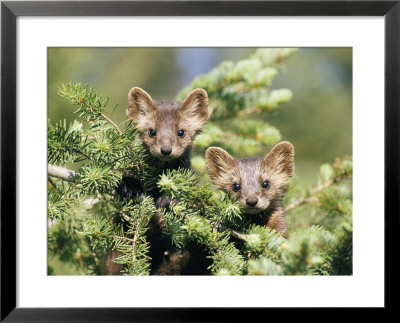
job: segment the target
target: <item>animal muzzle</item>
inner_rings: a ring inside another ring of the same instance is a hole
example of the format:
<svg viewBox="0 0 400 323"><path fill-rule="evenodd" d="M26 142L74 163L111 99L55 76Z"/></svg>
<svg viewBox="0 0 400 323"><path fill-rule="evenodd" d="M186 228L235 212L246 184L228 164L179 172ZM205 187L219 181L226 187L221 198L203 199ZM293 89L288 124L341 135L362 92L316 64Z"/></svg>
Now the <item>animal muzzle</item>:
<svg viewBox="0 0 400 323"><path fill-rule="evenodd" d="M170 146L161 146L160 150L162 155L166 156L170 155L172 151L172 147Z"/></svg>
<svg viewBox="0 0 400 323"><path fill-rule="evenodd" d="M246 205L252 207L256 206L258 202L258 201L257 197L250 197L246 199Z"/></svg>

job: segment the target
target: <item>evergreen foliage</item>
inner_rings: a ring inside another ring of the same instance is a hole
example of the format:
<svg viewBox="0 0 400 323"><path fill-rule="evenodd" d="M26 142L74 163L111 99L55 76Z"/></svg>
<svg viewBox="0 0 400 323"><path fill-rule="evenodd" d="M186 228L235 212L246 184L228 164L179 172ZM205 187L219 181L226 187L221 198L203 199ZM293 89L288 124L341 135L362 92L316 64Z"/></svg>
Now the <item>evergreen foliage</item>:
<svg viewBox="0 0 400 323"><path fill-rule="evenodd" d="M51 222L48 239L49 251L63 261L73 262L87 274L102 274L109 250L118 250L118 256L112 261L122 265L122 275L148 275L150 271L149 242L145 239L151 218L158 212L162 215L164 234L170 237L173 247L183 251L192 243L202 246L211 260L210 275L352 275L352 195L351 186L352 162L350 158L337 159L332 165L321 165L318 187L308 188L297 177L293 178L283 200L289 229L289 239L269 228L249 224L239 205L226 194L215 190L208 181L205 172L204 150L210 146L220 146L236 156L253 156L264 153L282 138L279 130L256 118L277 109L293 97L289 89L270 89L271 82L278 73L284 60L294 53L296 49L259 49L250 58L237 62L224 62L207 74L198 77L178 94L177 99L181 99L194 88L203 87L209 95L211 117L204 131L196 139L192 162L193 170L176 170L160 173L153 159L141 145L137 132L129 120L117 126L104 112L109 99L98 95L94 88L80 83L69 83L60 87L59 94L74 106L78 120L68 125L63 121L48 126L48 164L74 168L76 173L66 181L50 171L48 179L48 216ZM120 197L116 189L123 175L128 173L141 183L142 190L133 200ZM148 193L157 187L162 193L171 197L169 208L157 210L154 199Z"/></svg>
<svg viewBox="0 0 400 323"><path fill-rule="evenodd" d="M246 118L246 116L261 113L269 113L278 108L280 104L287 102L292 98L292 92L288 89L270 89L271 82L278 73L279 65L297 49L290 49L259 49L250 57L236 63L229 61L224 62L207 74L197 77L190 85L186 87L177 95L177 99L181 100L192 90L196 88L202 88L206 90L209 97L211 116L204 132L197 137L195 143L196 147L203 152L211 145L222 147L235 156L252 156L265 153L266 149L281 140L281 135L278 129L265 122L252 118ZM204 163L200 158L195 160L198 165Z"/></svg>

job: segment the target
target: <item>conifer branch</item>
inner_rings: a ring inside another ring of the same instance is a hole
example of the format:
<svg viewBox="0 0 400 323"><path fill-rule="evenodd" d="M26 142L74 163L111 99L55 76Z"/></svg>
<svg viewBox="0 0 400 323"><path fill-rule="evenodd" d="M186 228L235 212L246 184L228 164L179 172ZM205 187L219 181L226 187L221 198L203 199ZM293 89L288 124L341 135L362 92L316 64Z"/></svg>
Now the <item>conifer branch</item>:
<svg viewBox="0 0 400 323"><path fill-rule="evenodd" d="M121 236L114 236L114 238L119 239L126 240L130 242L134 241L133 240L133 239Z"/></svg>
<svg viewBox="0 0 400 323"><path fill-rule="evenodd" d="M48 164L48 175L54 177L55 177L69 181L71 181L75 179L77 175L77 174L75 171L68 169L67 168L54 165Z"/></svg>
<svg viewBox="0 0 400 323"><path fill-rule="evenodd" d="M288 205L284 208L285 212L289 211L297 207L298 206L307 202L313 201L315 200L309 197L312 197L331 185L336 181L332 180L329 180L327 181L326 181L322 184L316 187L310 191L309 196L306 196L302 197ZM335 179L339 181L340 177L339 177Z"/></svg>
<svg viewBox="0 0 400 323"><path fill-rule="evenodd" d="M136 255L136 243L138 238L140 225L138 224L136 228L136 230L134 236L132 240L132 274L135 275L135 271Z"/></svg>
<svg viewBox="0 0 400 323"><path fill-rule="evenodd" d="M130 219L130 218L127 214L122 211L120 211L120 213L125 220L129 221Z"/></svg>
<svg viewBox="0 0 400 323"><path fill-rule="evenodd" d="M240 233L234 230L230 230L230 234L231 236L240 240L246 241L245 240L245 236L246 238L245 234Z"/></svg>
<svg viewBox="0 0 400 323"><path fill-rule="evenodd" d="M240 240L246 241L245 240L246 235L237 231L227 228L227 227L220 224L216 223L213 221L207 220L208 223L211 224L212 228L213 228L213 232L219 232L228 231L230 235L231 236Z"/></svg>
<svg viewBox="0 0 400 323"><path fill-rule="evenodd" d="M116 129L120 136L121 135L123 134L123 133L117 125L118 124L116 124L109 118L103 113L101 113L101 116L106 120Z"/></svg>
<svg viewBox="0 0 400 323"><path fill-rule="evenodd" d="M191 241L205 249L212 263L207 269L209 273L219 275L261 274L265 275L302 274L340 274L351 272L352 238L352 197L344 182L338 190L327 188L352 173L351 161L338 161L321 169L322 184L304 193L303 187L299 187L301 191L291 190L289 200L301 198L286 206L285 211L291 210L302 204L316 202L319 207L311 224L319 224L313 228L309 222L296 219L302 225L286 239L276 231L260 225L251 226L238 205L227 196L218 198L208 184L199 181L195 173L182 169L160 173L157 164L141 145L136 145L139 133L130 123L118 125L104 114L108 99L99 96L94 88L76 83L70 83L60 88L59 93L77 107L76 114L91 126L89 134L82 130L82 123L75 122L68 127L65 121L53 126L49 123L49 157L48 164L49 188L49 219L60 219L49 235L49 245L59 253L57 241L66 241L65 251L70 253L67 258L71 259L78 246L84 250L80 253L92 255L79 260L81 266L87 265L87 273L100 272L104 255L115 249L121 254L112 261L125 267L120 273L135 275L151 274L150 241L146 240L152 217L157 211L152 190L156 187L172 199L169 207L162 211L162 232L171 237L172 247L182 250L191 249ZM196 137L195 147L201 152L211 145L231 148L232 153L257 155L267 147L282 139L278 129L266 123L263 118L249 118L249 114L256 113L267 114L292 98L290 89L270 89L270 84L278 72L280 63L292 54L294 49L259 49L250 58L237 62L225 62L209 73L196 79L177 96L181 100L194 88L205 88L209 97L211 117L203 132ZM144 185L136 192L146 199L116 198L121 177L134 177L134 185ZM192 169L201 174L204 170L204 156L195 156L192 160ZM82 166L74 171L56 165L65 165L69 162L83 162ZM95 194L96 198L86 199L92 207L82 207L81 199ZM299 208L288 217L302 216L308 211ZM86 213L91 216L80 217Z"/></svg>
<svg viewBox="0 0 400 323"><path fill-rule="evenodd" d="M337 158L334 164L334 169L340 173L335 178L328 179L326 178L323 184L317 186L310 191L308 196L302 197L288 205L284 209L285 212L289 211L304 203L309 202L314 202L315 200L314 196L328 187L335 183L338 183L345 178L351 175L352 170L346 169L341 160Z"/></svg>
<svg viewBox="0 0 400 323"><path fill-rule="evenodd" d="M102 112L100 112L100 115L108 122L114 127L119 134L120 135L124 134L123 133L120 129L116 123L115 123L108 117ZM89 104L88 103L83 101L82 103L86 105L87 107L93 111L95 111L93 107Z"/></svg>
<svg viewBox="0 0 400 323"><path fill-rule="evenodd" d="M260 107L256 106L255 107L251 107L238 111L237 115L240 117L243 116L248 115L254 113L259 113L263 110Z"/></svg>

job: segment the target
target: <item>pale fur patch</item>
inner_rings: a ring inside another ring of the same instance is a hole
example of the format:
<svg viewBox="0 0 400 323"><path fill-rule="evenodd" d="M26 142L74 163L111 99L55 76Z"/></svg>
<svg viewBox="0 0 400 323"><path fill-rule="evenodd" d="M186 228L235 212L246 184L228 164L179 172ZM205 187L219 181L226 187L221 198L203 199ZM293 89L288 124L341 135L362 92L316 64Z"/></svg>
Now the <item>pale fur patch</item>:
<svg viewBox="0 0 400 323"><path fill-rule="evenodd" d="M240 178L237 163L231 155L227 152L221 148L217 147L211 147L207 149L205 156L206 160L207 169L210 179L216 188L224 190L229 191L234 182L239 182Z"/></svg>
<svg viewBox="0 0 400 323"><path fill-rule="evenodd" d="M128 94L128 105L127 114L129 118L132 118L135 123L139 124L145 122L145 120L151 118L155 111L155 107L154 107L152 98L147 92L142 89L137 87L133 87Z"/></svg>
<svg viewBox="0 0 400 323"><path fill-rule="evenodd" d="M261 166L264 172L268 174L269 177L273 178L273 179L277 186L282 187L286 186L289 182L289 178L293 175L294 169L294 148L292 144L287 141L283 141L274 146L269 153L264 156Z"/></svg>
<svg viewBox="0 0 400 323"><path fill-rule="evenodd" d="M186 129L194 129L196 132L201 131L207 121L209 116L208 105L208 97L207 92L203 89L197 88L188 94L184 100L180 109L181 113L185 120L185 125Z"/></svg>

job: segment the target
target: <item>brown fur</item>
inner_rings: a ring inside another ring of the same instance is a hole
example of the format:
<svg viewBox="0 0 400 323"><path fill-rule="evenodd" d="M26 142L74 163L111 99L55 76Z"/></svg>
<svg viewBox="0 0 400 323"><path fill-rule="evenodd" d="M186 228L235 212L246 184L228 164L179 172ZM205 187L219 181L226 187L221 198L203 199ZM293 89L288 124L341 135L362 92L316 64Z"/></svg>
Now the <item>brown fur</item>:
<svg viewBox="0 0 400 323"><path fill-rule="evenodd" d="M113 250L107 254L107 257L103 266L102 271L102 275L120 275L123 268L123 266L113 261L113 259L117 258L120 254L120 252L116 250Z"/></svg>
<svg viewBox="0 0 400 323"><path fill-rule="evenodd" d="M148 93L141 88L135 87L129 90L127 114L140 132L140 138L143 144L158 161L160 172L165 169L190 168L190 153L194 139L197 133L202 130L209 117L207 92L202 89L196 89L189 93L183 102L154 101ZM202 273L197 265L197 260L202 258L196 254L198 248L194 248L194 253L186 251L181 253L174 249L170 240L162 231L162 220L161 213L157 212L150 221L147 239L150 244L149 255L152 259L151 268L151 274L162 275L193 274ZM122 196L133 198L140 194L141 186L135 180L126 176L117 190ZM157 208L169 207L170 197L162 195L157 189L149 193L155 198ZM168 156L162 154L161 147L171 147L171 152ZM151 137L149 133L150 129L156 130L156 136ZM178 130L184 130L186 134L182 137L178 136ZM118 268L114 266L117 271L121 270L122 266Z"/></svg>
<svg viewBox="0 0 400 323"><path fill-rule="evenodd" d="M135 87L130 90L128 97L129 106L127 111L128 117L132 119L140 133L140 137L143 143L149 150L152 155L164 163L181 157L191 147L196 134L202 130L208 119L208 97L206 91L202 89L196 89L187 95L183 103L174 101L170 102L160 101L153 101L149 94L140 88ZM172 150L171 154L167 156L161 154L161 146L170 146ZM157 134L153 137L149 136L149 129L154 129ZM179 137L177 134L180 129L185 131L185 137Z"/></svg>
<svg viewBox="0 0 400 323"><path fill-rule="evenodd" d="M165 253L165 257L168 259L164 261L157 270L156 275L180 275L181 273L181 267L184 263L184 260L183 260L181 255L177 252L172 253L169 257L168 251Z"/></svg>
<svg viewBox="0 0 400 323"><path fill-rule="evenodd" d="M284 211L280 204L280 200L284 189L288 184L289 178L293 174L294 168L294 148L292 144L286 141L278 144L271 149L271 151L262 158L248 158L236 160L228 153L223 149L216 147L211 147L206 150L206 163L210 179L217 188L230 193L243 207L246 214L251 217L254 223L268 226L283 234L287 238L287 227L284 218ZM257 204L254 206L249 206L245 200L257 198ZM268 189L262 187L262 183L268 179L270 186ZM240 190L236 192L233 189L234 182L240 185Z"/></svg>

